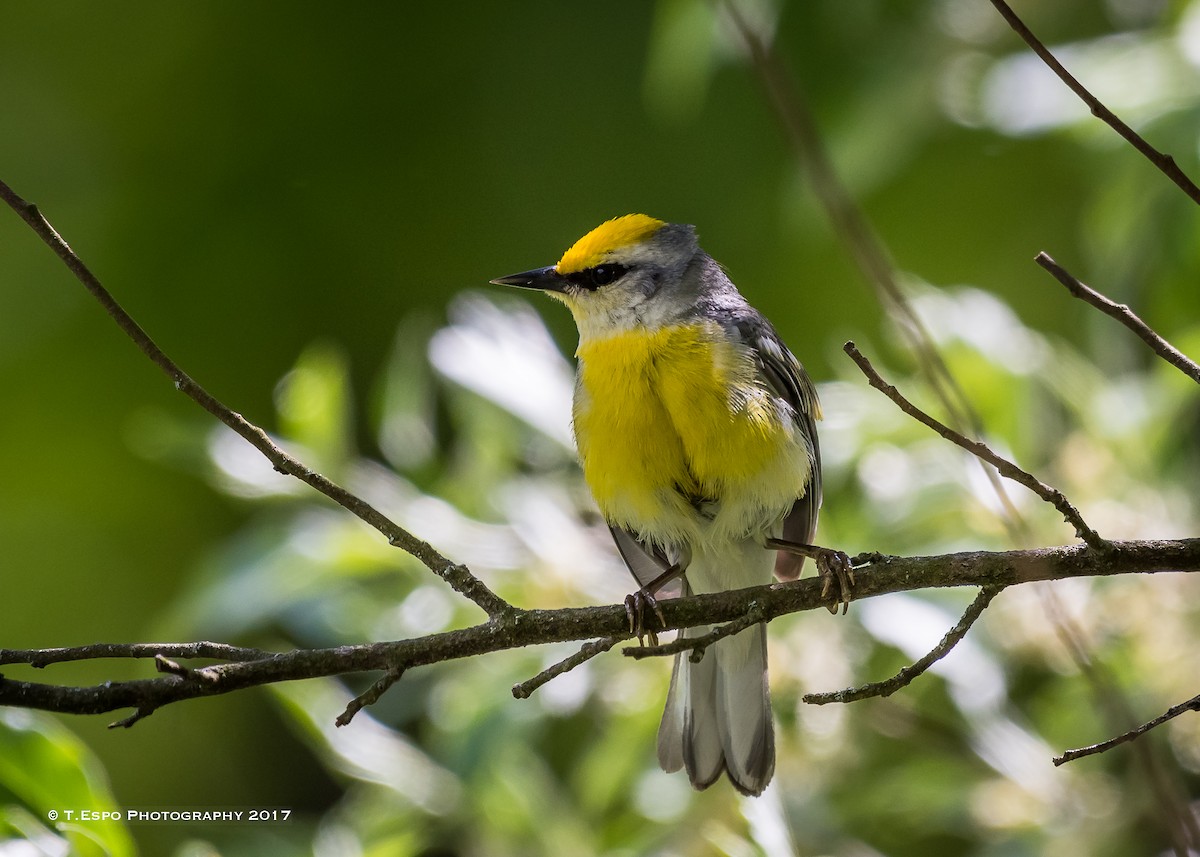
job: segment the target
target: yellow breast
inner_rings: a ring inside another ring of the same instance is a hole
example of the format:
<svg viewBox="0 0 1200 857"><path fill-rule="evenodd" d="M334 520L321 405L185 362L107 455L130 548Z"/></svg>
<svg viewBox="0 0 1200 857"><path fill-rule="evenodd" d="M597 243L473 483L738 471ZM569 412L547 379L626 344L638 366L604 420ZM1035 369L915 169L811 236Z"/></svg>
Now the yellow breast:
<svg viewBox="0 0 1200 857"><path fill-rule="evenodd" d="M712 321L647 330L639 329L579 343L579 372L574 411L574 428L585 477L607 521L663 541L693 538L698 528L712 529L711 513L734 530L764 526L784 512L802 491L808 477L807 450L794 425L758 380L750 353L729 343Z"/></svg>

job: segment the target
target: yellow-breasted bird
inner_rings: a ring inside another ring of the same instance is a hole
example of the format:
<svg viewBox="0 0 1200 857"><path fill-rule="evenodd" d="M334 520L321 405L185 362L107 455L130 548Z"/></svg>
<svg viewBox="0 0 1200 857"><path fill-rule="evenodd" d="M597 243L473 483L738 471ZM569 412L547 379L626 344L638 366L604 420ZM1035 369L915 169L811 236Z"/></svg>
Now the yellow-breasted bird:
<svg viewBox="0 0 1200 857"><path fill-rule="evenodd" d="M821 465L815 423L821 412L812 382L768 321L742 297L718 263L699 247L694 227L633 214L607 221L577 241L555 265L497 279L493 283L541 290L568 305L579 330L578 365L573 410L574 431L584 475L621 553L649 603L663 582L682 573L682 593L709 593L769 583L774 572L785 579L798 577L804 556L766 550L769 537L804 545L812 541L821 502ZM710 647L698 664L678 654L658 737L658 759L666 772L685 768L694 787L704 789L725 773L740 792L758 796L775 772L774 737L768 687L765 625L757 624ZM687 638L706 634L709 627L682 630Z"/></svg>

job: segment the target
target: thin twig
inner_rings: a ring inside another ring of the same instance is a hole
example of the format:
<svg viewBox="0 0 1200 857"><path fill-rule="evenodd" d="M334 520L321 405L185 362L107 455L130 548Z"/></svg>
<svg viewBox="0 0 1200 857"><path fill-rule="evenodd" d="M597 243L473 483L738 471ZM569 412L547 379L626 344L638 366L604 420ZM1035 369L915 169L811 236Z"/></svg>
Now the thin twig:
<svg viewBox="0 0 1200 857"><path fill-rule="evenodd" d="M1032 32L1004 0L991 0L993 5L1010 26L1048 67L1085 103L1093 115L1107 124L1169 178L1195 202L1200 205L1200 189L1178 166L1172 156L1156 149L1109 109L1073 76Z"/></svg>
<svg viewBox="0 0 1200 857"><path fill-rule="evenodd" d="M1081 748L1069 750L1054 758L1053 763L1058 766L1083 757L1101 753L1120 745L1134 740L1147 732L1188 711L1200 711L1200 694L1186 701L1171 707L1161 715L1131 730L1102 742Z"/></svg>
<svg viewBox="0 0 1200 857"><path fill-rule="evenodd" d="M846 343L843 349L859 367L871 385L885 394L904 412L977 457L996 467L1000 474L1024 486L1055 507L1074 528L1078 537L1094 549L1101 551L1108 550L1110 544L1085 522L1078 511L1067 499L1061 491L1040 481L1031 474L994 452L984 443L967 438L932 417L911 403L893 386L884 381L868 360L851 341Z"/></svg>
<svg viewBox="0 0 1200 857"><path fill-rule="evenodd" d="M598 655L608 651L624 637L607 636L583 644L579 651L543 670L526 681L513 686L512 695L517 699L525 699L542 686L554 678L572 670Z"/></svg>
<svg viewBox="0 0 1200 857"><path fill-rule="evenodd" d="M370 686L368 690L356 697L348 703L345 709L335 720L335 726L340 727L348 725L356 714L365 707L373 704L378 701L387 690L402 678L404 672L404 668L391 668L383 676Z"/></svg>
<svg viewBox="0 0 1200 857"><path fill-rule="evenodd" d="M1141 319L1126 305L1117 303L1083 283L1067 271L1045 252L1040 252L1035 258L1036 263L1051 274L1075 296L1122 323L1146 343L1155 353L1196 382L1200 384L1200 365L1190 359L1162 337Z"/></svg>
<svg viewBox="0 0 1200 857"><path fill-rule="evenodd" d="M154 713L159 706L137 707L134 712L126 717L108 724L108 729L130 728L138 722Z"/></svg>
<svg viewBox="0 0 1200 857"><path fill-rule="evenodd" d="M809 704L846 703L872 697L886 697L906 686L936 662L946 656L965 636L969 629L1003 587L983 587L958 621L932 650L916 662L902 669L894 676L886 680L867 684L859 687L830 692L806 694L802 697L802 701Z"/></svg>
<svg viewBox="0 0 1200 857"><path fill-rule="evenodd" d="M1064 608L1054 588L1040 583L1037 587L1039 598L1060 640L1092 690L1096 711L1104 714L1114 731L1130 728L1136 721L1130 703L1106 664L1094 661L1089 653L1093 647L1087 642L1085 630ZM1149 804L1159 817L1172 842L1173 850L1177 857L1186 857L1194 853L1189 847L1190 843L1200 842L1200 827L1190 807L1187 792L1178 769L1166 761L1152 742L1139 742L1131 748L1136 767L1144 779L1144 787L1150 799Z"/></svg>
<svg viewBox="0 0 1200 857"><path fill-rule="evenodd" d="M0 181L0 196L57 255L138 348L170 378L178 389L260 451L279 472L293 476L328 497L383 534L391 545L401 548L418 559L460 593L474 602L492 617L512 610L512 606L494 593L464 566L452 562L433 547L401 527L364 500L290 456L271 440L266 432L220 402L182 370L150 337L111 295L37 208Z"/></svg>
<svg viewBox="0 0 1200 857"><path fill-rule="evenodd" d="M763 621L763 614L758 604L752 604L745 615L718 627L703 635L695 637L686 637L681 635L670 643L650 646L631 646L622 650L622 654L637 660L652 657L668 656L687 651L691 651L690 658L691 662L700 662L707 648L725 637L731 636Z"/></svg>

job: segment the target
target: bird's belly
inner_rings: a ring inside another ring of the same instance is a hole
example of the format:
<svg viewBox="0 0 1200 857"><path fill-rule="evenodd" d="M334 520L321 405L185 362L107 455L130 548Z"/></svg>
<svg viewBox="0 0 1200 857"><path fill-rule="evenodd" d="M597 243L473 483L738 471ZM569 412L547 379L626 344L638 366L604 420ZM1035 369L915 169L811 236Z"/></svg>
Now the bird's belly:
<svg viewBox="0 0 1200 857"><path fill-rule="evenodd" d="M794 422L757 379L750 354L724 340L714 323L671 326L655 331L636 330L581 343L573 424L585 477L606 520L664 544L694 543L698 540L742 538L772 526L802 493L809 477L808 449Z"/></svg>

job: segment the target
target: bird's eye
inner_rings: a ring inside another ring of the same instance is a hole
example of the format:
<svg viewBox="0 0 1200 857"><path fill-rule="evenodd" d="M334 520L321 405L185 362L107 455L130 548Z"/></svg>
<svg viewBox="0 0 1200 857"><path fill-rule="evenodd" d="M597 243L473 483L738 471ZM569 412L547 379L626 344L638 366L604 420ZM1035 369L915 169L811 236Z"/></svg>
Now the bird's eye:
<svg viewBox="0 0 1200 857"><path fill-rule="evenodd" d="M592 284L596 287L608 285L621 277L629 270L624 266L616 264L601 264L590 269L590 279Z"/></svg>

